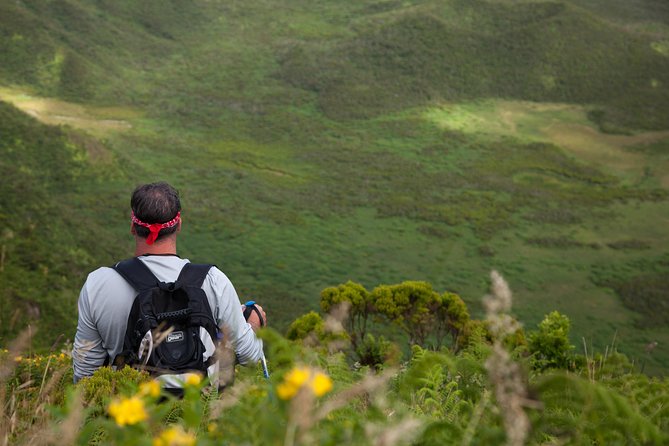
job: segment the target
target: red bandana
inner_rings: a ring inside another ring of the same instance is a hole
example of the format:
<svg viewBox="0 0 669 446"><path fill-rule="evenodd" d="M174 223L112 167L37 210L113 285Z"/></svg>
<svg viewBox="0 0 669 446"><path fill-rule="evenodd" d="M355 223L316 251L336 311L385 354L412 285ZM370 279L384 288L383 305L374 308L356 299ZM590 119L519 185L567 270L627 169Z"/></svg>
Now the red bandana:
<svg viewBox="0 0 669 446"><path fill-rule="evenodd" d="M132 222L138 225L145 227L149 229L150 233L146 239L146 243L151 246L155 241L161 229L165 228L169 228L173 227L179 223L180 219L180 212L171 220L167 222L163 223L158 223L150 224L143 222L136 217L134 213L131 210L131 218Z"/></svg>

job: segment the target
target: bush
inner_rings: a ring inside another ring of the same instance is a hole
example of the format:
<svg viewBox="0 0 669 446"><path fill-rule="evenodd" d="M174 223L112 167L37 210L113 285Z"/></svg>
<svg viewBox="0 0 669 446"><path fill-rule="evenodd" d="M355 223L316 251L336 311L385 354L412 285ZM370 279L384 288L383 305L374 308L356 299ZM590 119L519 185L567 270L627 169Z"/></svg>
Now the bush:
<svg viewBox="0 0 669 446"><path fill-rule="evenodd" d="M399 348L393 343L387 340L382 336L376 337L371 334L367 334L361 343L355 347L355 353L358 363L363 366L371 367L377 370L381 369L386 365L391 365L397 363L401 354Z"/></svg>
<svg viewBox="0 0 669 446"><path fill-rule="evenodd" d="M569 369L573 367L573 351L575 347L569 343L569 338L570 322L568 318L556 311L554 311L545 316L544 320L538 324L538 331L529 332L528 350L531 355L531 361L533 368L540 370L544 370L552 368Z"/></svg>
<svg viewBox="0 0 669 446"><path fill-rule="evenodd" d="M313 337L317 340L322 340L324 335L324 322L322 318L318 313L311 311L292 322L287 332L286 337L290 340L304 340L309 337Z"/></svg>

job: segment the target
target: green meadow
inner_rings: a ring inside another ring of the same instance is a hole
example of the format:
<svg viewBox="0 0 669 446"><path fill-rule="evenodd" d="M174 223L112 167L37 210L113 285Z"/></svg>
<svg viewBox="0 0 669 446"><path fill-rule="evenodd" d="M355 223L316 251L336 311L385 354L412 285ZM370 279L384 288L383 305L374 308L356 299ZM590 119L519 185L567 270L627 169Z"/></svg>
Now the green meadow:
<svg viewBox="0 0 669 446"><path fill-rule="evenodd" d="M274 326L284 331L295 318L318 307L320 290L352 279L368 288L410 280L428 280L436 290L457 292L477 316L491 269L501 271L513 290L516 317L531 329L551 310L559 310L572 320L572 342L600 352L613 344L653 375L669 371L669 72L669 7L661 1L502 1L482 0L414 1L144 1L28 0L0 5L0 112L2 263L0 270L0 340L3 344L31 320L39 329L39 348L74 336L77 292L89 271L132 254L127 208L132 188L145 181L166 180L181 190L184 206L180 254L194 261L213 261L231 278L241 296L262 302Z"/></svg>

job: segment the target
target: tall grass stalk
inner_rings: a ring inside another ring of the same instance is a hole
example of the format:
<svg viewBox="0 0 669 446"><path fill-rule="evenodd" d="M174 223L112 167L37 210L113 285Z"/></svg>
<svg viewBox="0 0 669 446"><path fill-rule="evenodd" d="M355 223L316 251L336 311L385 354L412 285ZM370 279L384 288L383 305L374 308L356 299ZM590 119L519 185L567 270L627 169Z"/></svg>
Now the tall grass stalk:
<svg viewBox="0 0 669 446"><path fill-rule="evenodd" d="M485 363L485 368L494 387L496 400L502 416L509 446L520 446L524 444L531 428L530 421L524 409L528 401L527 383L518 364L511 359L510 355L502 343L504 337L512 334L518 329L519 325L508 313L511 309L512 303L512 295L507 283L497 271L491 271L491 277L492 283L491 294L484 299L487 320L490 324L492 336L494 337L492 353Z"/></svg>

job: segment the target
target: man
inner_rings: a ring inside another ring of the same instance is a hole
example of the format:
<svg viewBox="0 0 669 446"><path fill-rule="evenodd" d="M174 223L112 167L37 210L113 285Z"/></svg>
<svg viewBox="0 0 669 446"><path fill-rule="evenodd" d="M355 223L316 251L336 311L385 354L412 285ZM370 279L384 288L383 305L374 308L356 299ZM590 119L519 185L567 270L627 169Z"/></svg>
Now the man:
<svg viewBox="0 0 669 446"><path fill-rule="evenodd" d="M137 291L113 268L101 267L90 274L81 290L78 303L79 316L73 351L74 381L89 376L100 367L111 362L122 351L128 318ZM131 233L135 239L135 254L161 282L175 282L187 260L177 256L177 236L181 229L181 206L178 192L164 181L140 186L133 192L131 200ZM263 342L255 336L255 331L266 322L266 314L260 306L256 306L257 311L252 311L247 322L240 310L241 303L231 282L217 267L211 267L202 285L214 319L233 347L238 361L244 365L258 362L263 356Z"/></svg>

